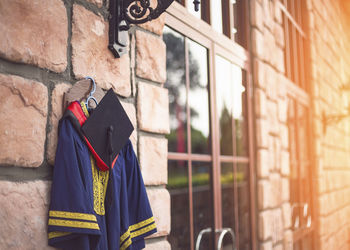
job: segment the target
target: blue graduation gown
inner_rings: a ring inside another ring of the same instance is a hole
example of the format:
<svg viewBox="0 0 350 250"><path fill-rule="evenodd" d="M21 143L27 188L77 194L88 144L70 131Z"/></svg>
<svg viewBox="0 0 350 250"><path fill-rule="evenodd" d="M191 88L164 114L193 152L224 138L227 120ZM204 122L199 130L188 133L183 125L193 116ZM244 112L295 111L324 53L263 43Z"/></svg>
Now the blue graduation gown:
<svg viewBox="0 0 350 250"><path fill-rule="evenodd" d="M79 135L69 119L63 117L60 122L58 143L52 183L51 198L49 209L48 230L49 245L55 247L66 249L83 250L96 249L100 250L117 249L142 249L145 245L144 241L145 237L156 232L156 227L144 185L139 165L130 140L121 150L113 168L108 171L101 171L97 166L86 145Z"/></svg>

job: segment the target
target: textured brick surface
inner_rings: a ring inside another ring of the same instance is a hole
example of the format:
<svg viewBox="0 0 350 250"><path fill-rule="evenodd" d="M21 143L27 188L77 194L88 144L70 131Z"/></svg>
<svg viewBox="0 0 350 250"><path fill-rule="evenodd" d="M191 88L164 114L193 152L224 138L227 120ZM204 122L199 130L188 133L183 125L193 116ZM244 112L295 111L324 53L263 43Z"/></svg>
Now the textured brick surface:
<svg viewBox="0 0 350 250"><path fill-rule="evenodd" d="M139 145L140 154L139 157L143 178L146 185L155 185L166 184L168 176L167 175L167 140L164 138L156 138L149 136L140 136Z"/></svg>
<svg viewBox="0 0 350 250"><path fill-rule="evenodd" d="M98 7L102 7L103 3L103 0L88 0L88 2L90 2L98 6Z"/></svg>
<svg viewBox="0 0 350 250"><path fill-rule="evenodd" d="M260 149L257 153L257 168L258 176L261 178L267 177L269 176L270 168L270 163L268 155L268 151L264 149Z"/></svg>
<svg viewBox="0 0 350 250"><path fill-rule="evenodd" d="M269 137L268 132L269 126L268 122L264 119L256 119L256 132L257 146L263 148L267 148L268 146L268 139Z"/></svg>
<svg viewBox="0 0 350 250"><path fill-rule="evenodd" d="M290 228L292 225L292 214L290 203L287 202L282 205L282 209L283 219L284 228Z"/></svg>
<svg viewBox="0 0 350 250"><path fill-rule="evenodd" d="M154 20L138 25L141 27L159 35L160 35L164 32L163 31L165 20L165 14L162 14L161 16ZM151 0L151 6L152 8L156 8L158 0Z"/></svg>
<svg viewBox="0 0 350 250"><path fill-rule="evenodd" d="M38 181L23 183L4 181L0 181L0 202L1 206L0 213L0 220L2 221L2 225L0 228L0 243L1 249L21 249L25 250L40 249L54 249L47 246L47 223L49 183L45 181Z"/></svg>
<svg viewBox="0 0 350 250"><path fill-rule="evenodd" d="M137 127L136 114L135 105L132 103L128 103L121 101L121 103L126 112L134 127L135 128L133 132L130 137L130 139L133 145L135 153L137 154L138 149L137 140Z"/></svg>
<svg viewBox="0 0 350 250"><path fill-rule="evenodd" d="M271 185L269 181L267 180L259 180L258 183L258 191L257 189L258 195L258 205L259 209L266 209L270 207L272 198L271 195Z"/></svg>
<svg viewBox="0 0 350 250"><path fill-rule="evenodd" d="M280 157L281 155L281 174L285 176L289 176L290 174L290 168L289 153L285 151L282 151Z"/></svg>
<svg viewBox="0 0 350 250"><path fill-rule="evenodd" d="M147 241L146 244L145 250L171 250L171 246L170 246L169 242L166 241L166 240L163 240L159 241L149 243Z"/></svg>
<svg viewBox="0 0 350 250"><path fill-rule="evenodd" d="M140 24L140 28L141 27L154 33L160 35L162 35L165 22L165 14L163 14L158 18L149 22L143 23L145 24Z"/></svg>
<svg viewBox="0 0 350 250"><path fill-rule="evenodd" d="M157 228L157 233L153 235L152 236L152 237L156 237L161 235L165 235L169 234L170 230L170 215L171 217L170 210L170 196L167 190L166 189L162 189L156 188L158 189L149 188L147 191L148 196L151 206Z"/></svg>
<svg viewBox="0 0 350 250"><path fill-rule="evenodd" d="M276 207L281 205L282 199L282 193L281 195L282 189L282 180L279 174L275 173L270 175L271 193L270 207L271 206Z"/></svg>
<svg viewBox="0 0 350 250"><path fill-rule="evenodd" d="M266 242L262 243L260 245L260 250L269 250L273 249L273 245L271 241Z"/></svg>
<svg viewBox="0 0 350 250"><path fill-rule="evenodd" d="M0 4L0 33L2 37L0 41L0 56L12 61L36 65L42 68L46 68L57 72L61 72L65 70L67 65L67 48L68 26L66 9L62 0L2 0Z"/></svg>
<svg viewBox="0 0 350 250"><path fill-rule="evenodd" d="M120 58L115 58L108 48L108 22L105 22L102 17L97 16L80 5L74 5L73 11L72 50L73 72L77 78L82 78L86 76L91 76L95 78L97 85L105 89L113 88L115 92L123 96L128 96L131 94L130 75L130 62L129 58L126 54Z"/></svg>
<svg viewBox="0 0 350 250"><path fill-rule="evenodd" d="M141 31L136 31L136 75L140 77L161 83L164 83L166 79L166 49L165 44L162 39Z"/></svg>
<svg viewBox="0 0 350 250"><path fill-rule="evenodd" d="M265 58L264 57L264 38L261 32L258 30L254 28L253 27L252 34L252 38L254 42L253 41L252 48L253 54L257 57L261 59Z"/></svg>
<svg viewBox="0 0 350 250"><path fill-rule="evenodd" d="M290 230L289 230L284 233L284 237L283 242L284 250L293 250L293 232Z"/></svg>
<svg viewBox="0 0 350 250"><path fill-rule="evenodd" d="M252 1L250 2L251 8L251 25L256 27L261 30L263 29L263 16L262 7L260 3L256 1Z"/></svg>
<svg viewBox="0 0 350 250"><path fill-rule="evenodd" d="M262 240L266 240L272 237L273 231L273 221L272 212L268 210L267 211L261 212L259 215L259 227L258 231L259 239Z"/></svg>
<svg viewBox="0 0 350 250"><path fill-rule="evenodd" d="M159 87L145 83L140 82L138 85L137 113L138 124L140 129L146 131L158 133L169 133L169 115L168 94L168 90L164 88Z"/></svg>
<svg viewBox="0 0 350 250"><path fill-rule="evenodd" d="M48 135L47 155L47 159L49 163L49 164L53 165L54 163L57 144L58 134L58 123L62 116L64 112L63 101L63 97L64 93L68 91L71 86L72 85L62 83L55 86L51 96L51 112L49 121L50 131Z"/></svg>
<svg viewBox="0 0 350 250"><path fill-rule="evenodd" d="M273 220L272 223L273 227L272 240L275 244L283 240L284 233L283 222L282 210L279 208L278 208L271 211Z"/></svg>
<svg viewBox="0 0 350 250"><path fill-rule="evenodd" d="M267 100L266 95L264 91L260 89L256 89L255 96L255 104L256 116L260 118L266 118L267 116Z"/></svg>
<svg viewBox="0 0 350 250"><path fill-rule="evenodd" d="M43 161L45 138L46 134L47 108L48 98L47 88L41 83L34 81L25 79L17 76L5 75L0 74L0 164L8 164L27 167L38 167Z"/></svg>

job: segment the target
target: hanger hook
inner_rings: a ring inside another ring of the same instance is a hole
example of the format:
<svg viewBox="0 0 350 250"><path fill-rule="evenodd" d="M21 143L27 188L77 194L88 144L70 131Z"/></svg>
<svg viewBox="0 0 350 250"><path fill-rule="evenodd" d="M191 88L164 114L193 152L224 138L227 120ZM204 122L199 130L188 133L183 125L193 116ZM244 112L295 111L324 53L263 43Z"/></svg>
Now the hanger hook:
<svg viewBox="0 0 350 250"><path fill-rule="evenodd" d="M87 79L88 79L92 81L93 85L93 87L86 100L85 104L89 109L89 100L92 99L95 103L96 105L96 107L98 103L96 99L93 95L95 93L96 89L96 85L95 81L92 77L88 76L84 78Z"/></svg>
<svg viewBox="0 0 350 250"><path fill-rule="evenodd" d="M84 78L86 79L90 79L91 80L93 84L93 88L91 92L90 91L89 96L91 96L95 93L96 89L96 85L95 81L92 77L88 76Z"/></svg>

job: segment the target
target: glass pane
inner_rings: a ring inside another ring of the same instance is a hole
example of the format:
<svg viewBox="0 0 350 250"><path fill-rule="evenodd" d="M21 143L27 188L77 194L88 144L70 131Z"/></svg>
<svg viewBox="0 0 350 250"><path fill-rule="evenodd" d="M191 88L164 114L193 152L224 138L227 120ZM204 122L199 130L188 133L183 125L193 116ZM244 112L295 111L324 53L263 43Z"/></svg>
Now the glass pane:
<svg viewBox="0 0 350 250"><path fill-rule="evenodd" d="M216 92L217 112L219 120L220 131L220 155L233 155L233 138L232 133L233 129L232 124L232 115L233 109L232 92L231 75L227 73L231 71L231 63L225 59L217 55L215 59L216 77Z"/></svg>
<svg viewBox="0 0 350 250"><path fill-rule="evenodd" d="M307 140L309 137L307 133L307 109L303 106L299 104L297 105L298 111L297 125L298 133L298 138L299 144L298 142L299 151L298 149L299 157L299 161L303 164L301 165L308 164L309 158L309 153L308 142ZM305 178L307 176L305 172L306 170L301 169L301 178Z"/></svg>
<svg viewBox="0 0 350 250"><path fill-rule="evenodd" d="M201 8L198 8L200 9L196 12L194 9L194 7L193 0L185 0L187 1L186 4L188 10L191 14L200 19L201 17ZM201 4L203 4L202 2Z"/></svg>
<svg viewBox="0 0 350 250"><path fill-rule="evenodd" d="M196 242L198 236L201 231L207 229L211 229L213 224L212 199L211 182L210 178L211 174L211 163L205 162L193 162L192 169L192 180L193 208L193 215L194 219L193 223L194 227L194 242ZM212 249L213 243L212 238L210 233L204 234L200 244L200 249Z"/></svg>
<svg viewBox="0 0 350 250"><path fill-rule="evenodd" d="M234 232L236 239L237 237L235 231L235 226L234 207L235 203L234 202L234 196L233 163L221 163L221 182L222 204L222 220L223 228L229 228ZM223 242L224 249L232 249L232 239L229 237L224 237L226 238Z"/></svg>
<svg viewBox="0 0 350 250"><path fill-rule="evenodd" d="M185 250L190 249L190 228L189 205L189 193L188 166L187 162L183 161L168 161L168 183L167 188L169 191L171 199L171 232L168 239L173 249L181 249Z"/></svg>
<svg viewBox="0 0 350 250"><path fill-rule="evenodd" d="M247 139L247 135L246 108L246 89L243 82L243 73L241 68L233 64L232 66L232 70L233 98L232 96L233 104L233 116L235 123L236 147L236 155L241 156L248 156Z"/></svg>
<svg viewBox="0 0 350 250"><path fill-rule="evenodd" d="M166 45L166 58L167 76L167 80L164 86L169 90L169 102L170 124L170 133L167 137L168 141L168 152L187 152L187 129L186 106L186 100L185 67L185 51L184 36L177 32L165 26L163 35L163 39Z"/></svg>
<svg viewBox="0 0 350 250"><path fill-rule="evenodd" d="M312 234L310 233L301 240L302 249L305 250L310 250L315 249L311 246L313 246L312 241Z"/></svg>
<svg viewBox="0 0 350 250"><path fill-rule="evenodd" d="M210 17L212 27L218 32L221 33L223 32L223 27L222 8L222 1L218 0L214 0L216 1L210 1Z"/></svg>
<svg viewBox="0 0 350 250"><path fill-rule="evenodd" d="M252 249L250 244L251 240L250 229L251 228L250 223L250 203L249 196L250 198L249 185L249 165L240 163L241 164L237 164L237 176L236 174L238 197L238 208L239 230L239 249Z"/></svg>
<svg viewBox="0 0 350 250"><path fill-rule="evenodd" d="M209 117L208 76L207 49L195 42L188 40L189 60L189 73L190 79L189 100L191 120L191 133L192 153L207 154L209 153L210 144L209 135Z"/></svg>
<svg viewBox="0 0 350 250"><path fill-rule="evenodd" d="M291 98L289 101L288 99L288 130L289 142L290 164L291 169L290 180L290 193L291 203L295 203L299 201L299 195L298 170L298 164L296 146L296 130L295 126L296 122L295 111L295 106L294 102Z"/></svg>

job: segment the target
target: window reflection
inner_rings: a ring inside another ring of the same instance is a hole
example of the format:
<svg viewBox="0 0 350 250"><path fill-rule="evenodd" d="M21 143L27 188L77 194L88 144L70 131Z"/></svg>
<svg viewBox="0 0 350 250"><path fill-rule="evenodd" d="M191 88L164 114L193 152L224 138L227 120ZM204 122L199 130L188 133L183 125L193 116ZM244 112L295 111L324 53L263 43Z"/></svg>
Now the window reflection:
<svg viewBox="0 0 350 250"><path fill-rule="evenodd" d="M232 72L233 94L233 116L235 124L236 149L236 155L241 156L248 156L247 127L247 120L246 107L247 109L246 102L246 90L244 82L245 72L239 67L233 64L232 67Z"/></svg>
<svg viewBox="0 0 350 250"><path fill-rule="evenodd" d="M187 162L183 161L168 161L168 183L167 188L169 191L171 199L171 232L168 239L173 249L181 249L186 250L190 248L190 228L189 205L189 190L188 167Z"/></svg>
<svg viewBox="0 0 350 250"><path fill-rule="evenodd" d="M221 182L222 204L222 217L223 227L231 228L234 232L235 229L234 212L234 193L233 168L233 164L231 163L221 163ZM233 241L225 241L223 246L226 246L233 243L231 242Z"/></svg>
<svg viewBox="0 0 350 250"><path fill-rule="evenodd" d="M208 74L208 60L207 49L199 44L188 39L170 28L166 27L164 30L163 37L167 47L167 79L165 86L169 91L170 134L167 135L168 141L168 152L188 152L187 145L187 116L190 116L191 144L192 153L201 154L210 154L210 137L209 114ZM186 53L188 53L188 65L189 87L187 94L186 81ZM187 115L187 98L190 112ZM187 44L188 50L185 49L185 41Z"/></svg>
<svg viewBox="0 0 350 250"><path fill-rule="evenodd" d="M236 176L238 196L238 209L239 231L239 249L251 249L250 242L250 217L249 184L249 168L248 164L237 164L237 174Z"/></svg>
<svg viewBox="0 0 350 250"><path fill-rule="evenodd" d="M193 162L192 167L192 182L193 204L193 213L194 237L195 235L194 242L195 242L201 230L211 228L213 224L212 207L212 195L210 182L211 176L211 163L205 162ZM211 234L205 234L201 240L200 249L206 249L211 250L213 244Z"/></svg>
<svg viewBox="0 0 350 250"><path fill-rule="evenodd" d="M210 1L210 18L212 27L218 32L221 33L223 32L223 27L222 8L222 1L218 0L214 0L216 1Z"/></svg>
<svg viewBox="0 0 350 250"><path fill-rule="evenodd" d="M216 56L216 89L217 111L219 117L220 133L220 151L221 155L231 155L246 156L248 155L247 144L247 129L245 105L246 101L246 89L243 83L243 78L245 75L241 68L231 63L227 60L219 56ZM233 133L235 133L235 148L234 150Z"/></svg>
<svg viewBox="0 0 350 250"><path fill-rule="evenodd" d="M192 152L200 154L205 154L209 153L209 114L208 91L208 76L207 53L207 49L195 42L188 40L189 60L189 76L190 80L189 97L189 101L191 121L191 130Z"/></svg>
<svg viewBox="0 0 350 250"><path fill-rule="evenodd" d="M170 134L167 136L168 140L168 152L187 152L187 129L186 106L186 100L185 61L185 45L184 36L165 26L163 36L164 41L166 44L166 56L167 78L165 85L169 92L169 102L170 124Z"/></svg>
<svg viewBox="0 0 350 250"><path fill-rule="evenodd" d="M233 104L232 97L232 87L230 79L231 63L220 56L216 56L215 60L216 74L216 91L217 109L217 113L219 117L220 135L220 151L221 155L233 155L233 139L232 132L233 134L232 119Z"/></svg>

